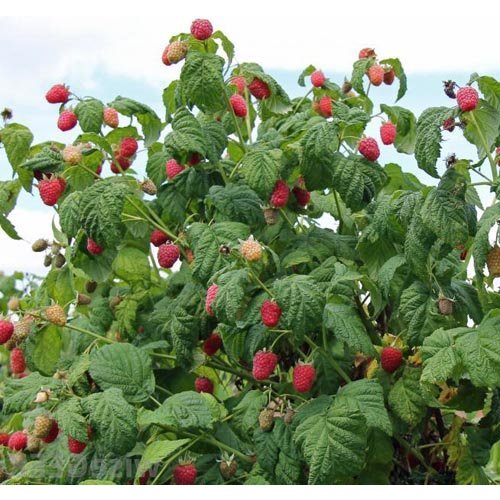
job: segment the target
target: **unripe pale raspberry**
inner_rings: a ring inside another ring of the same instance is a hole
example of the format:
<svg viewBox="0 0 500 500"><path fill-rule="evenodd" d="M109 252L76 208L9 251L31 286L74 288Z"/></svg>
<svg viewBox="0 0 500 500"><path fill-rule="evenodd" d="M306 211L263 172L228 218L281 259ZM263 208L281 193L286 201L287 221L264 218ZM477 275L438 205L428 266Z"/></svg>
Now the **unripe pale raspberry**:
<svg viewBox="0 0 500 500"><path fill-rule="evenodd" d="M46 438L49 434L52 428L54 420L44 414L43 414L36 417L34 425L34 430L33 432L35 437L40 438Z"/></svg>
<svg viewBox="0 0 500 500"><path fill-rule="evenodd" d="M77 122L77 116L72 110L67 110L62 112L59 116L57 124L58 128L62 131L68 131L72 129L76 126Z"/></svg>
<svg viewBox="0 0 500 500"><path fill-rule="evenodd" d="M384 80L384 71L383 67L377 64L375 64L368 69L368 76L370 81L372 85L376 86L380 86Z"/></svg>
<svg viewBox="0 0 500 500"><path fill-rule="evenodd" d="M358 150L364 157L370 161L376 161L380 155L380 151L377 143L375 139L368 137L361 139L358 145Z"/></svg>
<svg viewBox="0 0 500 500"><path fill-rule="evenodd" d="M381 139L384 145L388 145L393 144L396 137L396 131L397 133L396 125L390 122L386 122L384 123L383 123L380 129L380 133Z"/></svg>
<svg viewBox="0 0 500 500"><path fill-rule="evenodd" d="M174 64L179 62L185 58L188 50L188 46L186 42L182 41L173 41L168 47L166 56L169 62Z"/></svg>
<svg viewBox="0 0 500 500"><path fill-rule="evenodd" d="M249 85L248 88L250 92L256 99L260 100L264 100L270 97L271 93L270 89L267 83L266 83L260 79L255 77Z"/></svg>
<svg viewBox="0 0 500 500"><path fill-rule="evenodd" d="M171 159L166 162L166 175L168 179L173 179L180 173L184 170L184 166L180 164L174 159Z"/></svg>
<svg viewBox="0 0 500 500"><path fill-rule="evenodd" d="M67 318L64 309L58 304L53 304L45 309L45 315L48 321L56 325L61 326L65 326Z"/></svg>
<svg viewBox="0 0 500 500"><path fill-rule="evenodd" d="M477 106L479 101L479 96L477 91L473 87L467 86L466 87L462 87L457 91L456 96L458 105L461 111L465 112L474 110Z"/></svg>
<svg viewBox="0 0 500 500"><path fill-rule="evenodd" d="M118 127L119 123L119 118L118 113L114 108L108 107L103 110L103 120L106 125L112 128L114 128Z"/></svg>
<svg viewBox="0 0 500 500"><path fill-rule="evenodd" d="M195 388L196 392L200 393L205 392L203 393L213 394L214 390L214 386L211 380L205 377L197 377L195 381Z"/></svg>
<svg viewBox="0 0 500 500"><path fill-rule="evenodd" d="M275 184L274 188L269 201L272 206L277 208L284 207L287 203L290 191L287 184L282 180L278 180Z"/></svg>
<svg viewBox="0 0 500 500"><path fill-rule="evenodd" d="M159 247L163 244L167 242L169 239L167 234L166 234L162 231L158 229L154 229L150 237L150 241L155 247Z"/></svg>
<svg viewBox="0 0 500 500"><path fill-rule="evenodd" d="M259 414L258 420L259 422L259 426L262 431L267 432L271 430L273 426L274 422L274 410L270 408L264 408Z"/></svg>
<svg viewBox="0 0 500 500"><path fill-rule="evenodd" d="M318 103L319 113L326 118L328 118L332 116L332 100L330 96L322 96Z"/></svg>
<svg viewBox="0 0 500 500"><path fill-rule="evenodd" d="M314 87L318 87L318 88L323 86L326 80L326 78L324 74L321 70L316 70L310 75L311 82Z"/></svg>
<svg viewBox="0 0 500 500"><path fill-rule="evenodd" d="M261 259L262 253L262 248L260 244L251 236L246 240L241 242L240 247L240 252L243 257L247 260L251 262L257 261Z"/></svg>
<svg viewBox="0 0 500 500"><path fill-rule="evenodd" d="M212 310L211 305L215 299L217 295L219 287L215 284L212 284L207 290L205 302L205 310L209 316L214 316L214 311Z"/></svg>
<svg viewBox="0 0 500 500"><path fill-rule="evenodd" d="M260 351L255 354L253 360L253 364L252 373L255 380L264 380L271 376L275 369L278 362L278 356L272 352L268 351Z"/></svg>
<svg viewBox="0 0 500 500"><path fill-rule="evenodd" d="M104 250L104 248L98 244L93 240L90 238L88 238L87 243L87 249L91 254L96 255L100 255Z"/></svg>
<svg viewBox="0 0 500 500"><path fill-rule="evenodd" d="M238 76L233 76L230 80L230 84L236 86L238 94L243 95L245 90L246 83L244 77L240 75L236 75Z"/></svg>
<svg viewBox="0 0 500 500"><path fill-rule="evenodd" d="M123 156L128 158L132 156L137 152L138 148L138 144L136 139L132 137L126 137L121 140L119 151L119 155Z"/></svg>
<svg viewBox="0 0 500 500"><path fill-rule="evenodd" d="M269 300L265 300L262 304L260 311L262 323L266 326L272 328L278 325L282 312L281 308L279 306L276 302Z"/></svg>
<svg viewBox="0 0 500 500"><path fill-rule="evenodd" d="M65 104L69 99L69 95L70 95L68 87L62 84L57 84L52 86L46 94L46 98L47 102L52 103L58 103Z"/></svg>
<svg viewBox="0 0 500 500"><path fill-rule="evenodd" d="M157 194L157 189L155 184L149 179L145 179L144 181L140 183L140 187L143 192L147 194L152 196Z"/></svg>
<svg viewBox="0 0 500 500"><path fill-rule="evenodd" d="M229 101L232 109L234 113L237 117L244 118L247 114L247 107L245 99L240 95L239 94L235 94L230 97Z"/></svg>
<svg viewBox="0 0 500 500"><path fill-rule="evenodd" d="M490 276L495 277L500 277L500 247L496 245L488 253L486 261L489 273Z"/></svg>
<svg viewBox="0 0 500 500"><path fill-rule="evenodd" d="M165 243L160 246L158 250L158 254L157 255L159 264L162 268L166 268L168 269L172 267L179 258L180 254L180 251L178 246L174 244L170 243Z"/></svg>
<svg viewBox="0 0 500 500"><path fill-rule="evenodd" d="M202 41L208 39L212 35L213 31L213 27L210 21L206 19L197 19L192 22L190 31L194 38Z"/></svg>
<svg viewBox="0 0 500 500"><path fill-rule="evenodd" d="M316 371L313 365L307 364L299 364L294 368L293 373L293 385L294 389L298 392L309 392L313 386L316 374Z"/></svg>
<svg viewBox="0 0 500 500"><path fill-rule="evenodd" d="M78 165L82 160L82 145L68 145L63 149L62 154L64 161L72 165Z"/></svg>

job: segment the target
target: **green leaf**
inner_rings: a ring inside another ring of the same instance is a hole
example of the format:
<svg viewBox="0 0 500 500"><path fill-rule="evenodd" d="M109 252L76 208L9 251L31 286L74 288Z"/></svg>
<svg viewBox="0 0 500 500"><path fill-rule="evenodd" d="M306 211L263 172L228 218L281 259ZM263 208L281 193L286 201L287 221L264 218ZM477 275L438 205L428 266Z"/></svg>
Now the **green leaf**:
<svg viewBox="0 0 500 500"><path fill-rule="evenodd" d="M487 102L492 106L500 113L500 82L492 77L490 76L481 76L476 79L480 90L484 96Z"/></svg>
<svg viewBox="0 0 500 500"><path fill-rule="evenodd" d="M49 296L51 298L58 304L67 304L73 301L75 297L75 293L73 273L71 271L68 266L61 269L51 269L45 279L43 285L46 289Z"/></svg>
<svg viewBox="0 0 500 500"><path fill-rule="evenodd" d="M37 371L41 372L42 374L50 376L54 373L61 354L61 352L63 345L60 330L57 326L50 324L38 332L33 340L34 344L33 348L30 353L30 359Z"/></svg>
<svg viewBox="0 0 500 500"><path fill-rule="evenodd" d="M116 344L107 345L97 350L92 351L89 371L92 377L102 389L114 388L118 388L123 391L123 395L129 402L138 402L145 401L153 393L155 385L155 379L152 370L150 358L145 352L130 344L123 343L123 344L116 343Z"/></svg>
<svg viewBox="0 0 500 500"><path fill-rule="evenodd" d="M80 228L80 205L82 197L82 192L78 191L71 193L64 199L59 208L59 219L62 231L70 238L76 236Z"/></svg>
<svg viewBox="0 0 500 500"><path fill-rule="evenodd" d="M148 153L148 158L146 166L146 171L148 178L152 180L158 188L166 179L166 163L170 156L164 151L159 152L155 152L151 154Z"/></svg>
<svg viewBox="0 0 500 500"><path fill-rule="evenodd" d="M120 248L112 266L113 270L117 277L129 283L149 281L150 277L150 268L148 255L142 251L134 247L129 246L125 246Z"/></svg>
<svg viewBox="0 0 500 500"><path fill-rule="evenodd" d="M7 157L14 170L21 165L23 161L27 156L29 152L31 144L33 140L33 135L29 129L23 125L15 123L9 123L0 131L0 141L4 146Z"/></svg>
<svg viewBox="0 0 500 500"><path fill-rule="evenodd" d="M414 153L416 141L416 119L414 115L411 111L399 106L388 106L384 104L381 104L380 109L387 114L391 122L395 124L397 133L396 134L394 145L397 151L401 153L412 154Z"/></svg>
<svg viewBox="0 0 500 500"><path fill-rule="evenodd" d="M203 134L205 138L206 146L206 156L209 161L216 164L219 161L227 146L228 141L226 129L222 123L210 117L204 115L197 118L201 124Z"/></svg>
<svg viewBox="0 0 500 500"><path fill-rule="evenodd" d="M467 124L464 130L464 136L468 141L476 146L480 158L486 156L493 148L499 134L500 124L500 112L485 101L480 100L479 106L472 111L463 114Z"/></svg>
<svg viewBox="0 0 500 500"><path fill-rule="evenodd" d="M133 449L136 443L138 431L137 430L137 414L136 409L125 400L120 389L115 388L111 388L99 393L93 394L81 400L81 404L84 411L88 416L93 432L93 442L99 454L108 454L123 455Z"/></svg>
<svg viewBox="0 0 500 500"><path fill-rule="evenodd" d="M406 264L406 260L404 256L398 254L386 261L380 269L378 273L377 281L380 289L385 298L389 297L390 290L395 276L399 269Z"/></svg>
<svg viewBox="0 0 500 500"><path fill-rule="evenodd" d="M380 61L380 64L385 65L385 64L389 65L394 69L395 75L399 80L399 87L396 101L400 100L406 93L407 89L407 79L402 66L400 60L396 58L389 58Z"/></svg>
<svg viewBox="0 0 500 500"><path fill-rule="evenodd" d="M103 122L103 116L104 106L102 102L96 99L88 99L79 102L75 108L74 111L78 118L78 122L83 132L88 132L99 133Z"/></svg>
<svg viewBox="0 0 500 500"><path fill-rule="evenodd" d="M59 169L64 166L64 163L60 151L56 151L48 147L44 147L41 151L23 162L22 167L31 171L39 170L43 172L50 171L55 171Z"/></svg>
<svg viewBox="0 0 500 500"><path fill-rule="evenodd" d="M181 108L176 113L172 123L172 131L165 138L165 145L167 152L173 156L180 157L186 157L190 154L195 152L205 156L207 148L205 134L202 129L199 121L185 108Z"/></svg>
<svg viewBox="0 0 500 500"><path fill-rule="evenodd" d="M83 410L79 400L75 398L71 398L61 403L56 410L54 416L60 428L64 434L73 438L79 441L88 443L87 424L86 420L83 414Z"/></svg>
<svg viewBox="0 0 500 500"><path fill-rule="evenodd" d="M318 286L315 281L308 276L295 274L275 281L272 288L275 293L275 298L283 312L279 323L285 328L293 331L297 341L301 341L306 333L312 330L321 323L321 320L325 299Z"/></svg>
<svg viewBox="0 0 500 500"><path fill-rule="evenodd" d="M415 156L419 168L423 170L433 177L438 178L438 173L436 167L437 160L440 156L441 149L442 133L441 129L443 121L450 115L450 109L445 107L433 107L425 110L418 119L416 126L416 133Z"/></svg>
<svg viewBox="0 0 500 500"><path fill-rule="evenodd" d="M138 479L154 465L161 462L170 456L180 448L186 445L191 440L187 439L177 439L179 440L168 441L164 440L160 441L155 441L149 444L145 449L143 453L136 472L135 478Z"/></svg>
<svg viewBox="0 0 500 500"><path fill-rule="evenodd" d="M0 227L11 239L20 240L21 238L18 234L13 224L7 218L7 217L0 213Z"/></svg>
<svg viewBox="0 0 500 500"><path fill-rule="evenodd" d="M365 95L363 84L363 78L367 72L371 65L373 65L373 60L370 58L366 58L357 60L353 65L353 70L350 82L354 90L361 95Z"/></svg>
<svg viewBox="0 0 500 500"><path fill-rule="evenodd" d="M392 435L392 425L386 408L384 404L384 395L382 386L375 380L363 379L346 384L339 392L337 398L346 398L352 401L356 405L365 418L368 426L375 427L380 429L389 435Z"/></svg>
<svg viewBox="0 0 500 500"><path fill-rule="evenodd" d="M246 290L246 286L249 281L249 273L247 269L237 269L239 270L230 271L219 276L217 282L219 287L216 298L212 306L218 320L222 322L234 325L241 314L239 314L241 309Z"/></svg>
<svg viewBox="0 0 500 500"><path fill-rule="evenodd" d="M279 177L280 161L280 152L276 150L269 151L257 150L246 152L241 162L241 172L246 182L263 200L267 201L272 192L275 184Z"/></svg>
<svg viewBox="0 0 500 500"><path fill-rule="evenodd" d="M184 65L182 68L180 78L183 91L188 100L204 112L212 113L224 109L225 105L225 88L222 73L224 65L224 61L221 57L214 54L195 52L188 52Z"/></svg>
<svg viewBox="0 0 500 500"><path fill-rule="evenodd" d="M478 223L478 229L474 241L472 251L475 271L478 275L483 276L486 263L487 256L491 248L491 245L489 239L490 229L495 225L500 218L500 203L496 203L496 204L485 209Z"/></svg>
<svg viewBox="0 0 500 500"><path fill-rule="evenodd" d="M408 424L414 426L418 424L424 415L426 410L426 403L422 395L419 381L421 376L422 370L418 368L406 367L402 376L396 382L389 392L388 401L390 407L398 417Z"/></svg>
<svg viewBox="0 0 500 500"><path fill-rule="evenodd" d="M218 30L213 33L211 37L213 39L220 40L223 49L226 55L228 60L227 62L227 66L230 67L234 56L234 44L226 37L222 31Z"/></svg>
<svg viewBox="0 0 500 500"><path fill-rule="evenodd" d="M339 303L329 303L324 307L323 318L324 327L332 331L336 338L346 343L347 346L355 352L362 352L367 355L374 354L374 349L369 336L357 311L350 305Z"/></svg>
<svg viewBox="0 0 500 500"><path fill-rule="evenodd" d="M259 390L249 390L234 409L234 422L237 427L244 435L249 433L256 429L258 425L258 416L261 410L265 407L267 400L265 393L264 393Z"/></svg>
<svg viewBox="0 0 500 500"><path fill-rule="evenodd" d="M301 447L306 461L309 467L309 484L319 484L332 472L338 477L353 477L362 469L364 458L367 435L366 421L360 411L354 406L345 401L340 400L335 402L325 413L307 418L299 425L295 432L295 439Z"/></svg>

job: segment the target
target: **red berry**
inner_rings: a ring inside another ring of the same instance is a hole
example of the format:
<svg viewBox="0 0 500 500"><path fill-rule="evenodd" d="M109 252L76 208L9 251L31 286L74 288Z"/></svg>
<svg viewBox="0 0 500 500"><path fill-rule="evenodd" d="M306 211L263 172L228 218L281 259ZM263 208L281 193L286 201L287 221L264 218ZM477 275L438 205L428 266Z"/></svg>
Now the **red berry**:
<svg viewBox="0 0 500 500"><path fill-rule="evenodd" d="M213 356L222 346L222 340L220 336L216 333L212 333L203 343L202 350L209 356Z"/></svg>
<svg viewBox="0 0 500 500"><path fill-rule="evenodd" d="M392 373L398 369L401 365L403 360L403 356L402 352L398 349L393 347L384 347L381 353L381 366L385 372Z"/></svg>
<svg viewBox="0 0 500 500"><path fill-rule="evenodd" d="M500 147L496 147L495 152L496 157L499 158L498 162L497 160L497 165L500 166L500 151Z"/></svg>
<svg viewBox="0 0 500 500"><path fill-rule="evenodd" d="M384 145L388 145L393 144L396 137L396 125L390 122L386 122L384 123L383 123L380 129L380 133L381 139Z"/></svg>
<svg viewBox="0 0 500 500"><path fill-rule="evenodd" d="M292 191L297 201L297 202L300 206L305 207L310 201L311 196L309 191L300 187L296 186L295 186Z"/></svg>
<svg viewBox="0 0 500 500"><path fill-rule="evenodd" d="M158 247L163 244L167 242L169 238L168 237L164 232L158 229L154 229L150 237L150 242L156 247Z"/></svg>
<svg viewBox="0 0 500 500"><path fill-rule="evenodd" d="M202 160L203 158L200 154L195 152L196 153L193 153L189 156L188 163L190 166L194 166L199 164Z"/></svg>
<svg viewBox="0 0 500 500"><path fill-rule="evenodd" d="M174 481L176 485L191 485L195 484L196 479L197 475L197 470L195 464L179 464L174 467L173 471L173 475Z"/></svg>
<svg viewBox="0 0 500 500"><path fill-rule="evenodd" d="M174 244L170 243L167 243L160 245L157 256L159 264L162 268L166 268L168 269L172 267L179 258L180 254L180 251L178 246Z"/></svg>
<svg viewBox="0 0 500 500"><path fill-rule="evenodd" d="M191 35L198 40L204 40L209 39L213 32L213 27L210 21L206 19L197 19L192 22L191 27Z"/></svg>
<svg viewBox="0 0 500 500"><path fill-rule="evenodd" d="M376 161L380 155L380 151L377 143L375 139L368 137L360 140L358 147L359 152L367 159L370 161Z"/></svg>
<svg viewBox="0 0 500 500"><path fill-rule="evenodd" d="M0 446L8 446L8 442L11 434L0 432Z"/></svg>
<svg viewBox="0 0 500 500"><path fill-rule="evenodd" d="M101 164L97 166L96 169L96 173L97 175L101 175L102 171L102 164Z"/></svg>
<svg viewBox="0 0 500 500"><path fill-rule="evenodd" d="M62 131L67 131L72 129L76 126L77 122L77 115L73 111L67 110L62 112L59 116L57 124L58 128Z"/></svg>
<svg viewBox="0 0 500 500"><path fill-rule="evenodd" d="M214 316L214 311L212 310L211 305L215 299L217 295L219 286L215 284L212 284L207 290L206 298L205 303L205 309L208 315L210 316Z"/></svg>
<svg viewBox="0 0 500 500"><path fill-rule="evenodd" d="M244 77L240 75L236 76L233 76L230 81L230 84L236 86L238 94L243 95L245 90L246 83Z"/></svg>
<svg viewBox="0 0 500 500"><path fill-rule="evenodd" d="M119 155L128 158L132 157L137 151L138 147L138 144L136 139L132 137L127 137L121 140L119 151Z"/></svg>
<svg viewBox="0 0 500 500"><path fill-rule="evenodd" d="M282 180L278 180L275 185L269 201L272 206L277 208L285 206L287 203L290 191L287 184Z"/></svg>
<svg viewBox="0 0 500 500"><path fill-rule="evenodd" d="M268 84L258 78L254 78L250 84L249 84L248 88L250 92L255 98L259 100L263 100L269 98L271 94Z"/></svg>
<svg viewBox="0 0 500 500"><path fill-rule="evenodd" d="M125 171L130 167L132 162L131 162L130 158L126 157L122 155L118 152L115 156L116 161L118 164L117 166L113 161L111 164L111 171L116 174L122 173L121 172L121 171Z"/></svg>
<svg viewBox="0 0 500 500"><path fill-rule="evenodd" d="M332 101L331 97L327 96L323 96L319 101L318 106L320 114L326 118L328 118L332 116Z"/></svg>
<svg viewBox="0 0 500 500"><path fill-rule="evenodd" d="M214 386L211 380L205 377L197 377L195 381L195 388L196 392L200 393L204 392L205 393L213 394L214 390Z"/></svg>
<svg viewBox="0 0 500 500"><path fill-rule="evenodd" d="M56 84L49 89L45 96L47 101L50 103L60 103L64 104L68 101L70 93L68 87L62 84Z"/></svg>
<svg viewBox="0 0 500 500"><path fill-rule="evenodd" d="M103 119L104 123L110 127L114 128L118 127L119 123L119 119L117 111L114 108L108 107L104 109L103 114Z"/></svg>
<svg viewBox="0 0 500 500"><path fill-rule="evenodd" d="M14 331L14 327L13 323L7 320L1 319L0 320L0 345L6 343L11 337Z"/></svg>
<svg viewBox="0 0 500 500"><path fill-rule="evenodd" d="M448 131L452 133L455 128L455 118L451 117L444 120L442 125L443 129Z"/></svg>
<svg viewBox="0 0 500 500"><path fill-rule="evenodd" d="M168 44L165 48L162 54L162 61L165 65L169 66L172 64L168 57L168 53L170 48L170 44Z"/></svg>
<svg viewBox="0 0 500 500"><path fill-rule="evenodd" d="M321 87L325 84L326 78L324 74L321 70L316 70L310 75L312 85L315 87Z"/></svg>
<svg viewBox="0 0 500 500"><path fill-rule="evenodd" d="M10 354L10 369L13 374L20 374L24 372L26 368L26 364L24 355L23 351L19 348L14 348Z"/></svg>
<svg viewBox="0 0 500 500"><path fill-rule="evenodd" d="M68 439L68 448L71 454L79 454L83 452L87 446L87 444L83 442L77 440L69 436Z"/></svg>
<svg viewBox="0 0 500 500"><path fill-rule="evenodd" d="M368 76L370 81L372 85L376 86L380 86L384 80L384 73L385 75L384 69L381 65L375 64L368 69Z"/></svg>
<svg viewBox="0 0 500 500"><path fill-rule="evenodd" d="M87 249L91 254L95 255L99 255L104 251L104 247L103 247L98 244L93 240L90 238L88 238L87 243Z"/></svg>
<svg viewBox="0 0 500 500"><path fill-rule="evenodd" d="M473 87L467 86L459 89L456 95L458 105L461 111L465 112L474 110L477 106L479 101L478 93Z"/></svg>
<svg viewBox="0 0 500 500"><path fill-rule="evenodd" d="M252 373L255 380L263 380L268 378L274 371L278 362L278 356L272 352L268 351L260 351L255 354L253 360L253 364Z"/></svg>
<svg viewBox="0 0 500 500"><path fill-rule="evenodd" d="M48 444L53 442L58 436L59 432L59 427L56 421L54 420L52 424L52 426L48 434L45 438L42 438L42 441Z"/></svg>
<svg viewBox="0 0 500 500"><path fill-rule="evenodd" d="M279 322L282 312L281 308L279 306L276 302L269 300L265 300L262 304L260 312L262 321L263 324L268 327L275 327Z"/></svg>
<svg viewBox="0 0 500 500"><path fill-rule="evenodd" d="M246 116L247 114L247 108L245 99L240 95L239 94L235 94L230 97L229 101L233 111L236 116L242 118Z"/></svg>
<svg viewBox="0 0 500 500"><path fill-rule="evenodd" d="M376 56L375 51L373 48L364 48L360 50L359 55L359 59L365 59Z"/></svg>
<svg viewBox="0 0 500 500"><path fill-rule="evenodd" d="M166 175L168 179L173 179L180 173L184 170L184 166L180 164L175 160L171 159L166 162Z"/></svg>
<svg viewBox="0 0 500 500"><path fill-rule="evenodd" d="M293 385L294 389L298 392L309 392L313 385L316 375L316 371L313 365L307 364L300 364L295 367L293 371Z"/></svg>
<svg viewBox="0 0 500 500"><path fill-rule="evenodd" d="M393 68L391 67L387 67L385 68L384 69L384 78L383 80L386 85L391 85L394 81L395 77L395 73Z"/></svg>
<svg viewBox="0 0 500 500"><path fill-rule="evenodd" d="M10 435L8 443L8 447L12 450L18 451L27 448L28 435L23 431L17 431Z"/></svg>

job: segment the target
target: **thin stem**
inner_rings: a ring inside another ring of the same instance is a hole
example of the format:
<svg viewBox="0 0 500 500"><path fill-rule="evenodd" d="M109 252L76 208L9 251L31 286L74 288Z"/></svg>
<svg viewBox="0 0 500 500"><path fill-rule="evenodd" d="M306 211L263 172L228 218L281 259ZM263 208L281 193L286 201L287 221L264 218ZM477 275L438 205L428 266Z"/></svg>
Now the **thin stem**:
<svg viewBox="0 0 500 500"><path fill-rule="evenodd" d="M162 405L157 399L152 396L149 396L150 399L159 407L163 406Z"/></svg>
<svg viewBox="0 0 500 500"><path fill-rule="evenodd" d="M326 329L323 329L323 345L324 343L323 349L327 355L330 363L335 370L344 380L347 383L351 382L351 380L347 373L345 372L339 364L333 357L328 348L326 337ZM304 336L307 342L313 349L317 349L318 347L312 339L307 336Z"/></svg>
<svg viewBox="0 0 500 500"><path fill-rule="evenodd" d="M339 233L341 229L343 227L344 223L341 210L340 203L339 201L337 192L334 190L333 191L334 197L336 205L338 211L339 219Z"/></svg>
<svg viewBox="0 0 500 500"><path fill-rule="evenodd" d="M259 279L257 275L256 275L251 271L249 269L249 273L252 278L259 284L261 288L265 290L271 297L274 297L274 295L268 287Z"/></svg>
<svg viewBox="0 0 500 500"><path fill-rule="evenodd" d="M85 329L75 326L71 324L67 323L65 326L66 328L88 335L105 342L108 343L115 343L115 341L111 339L107 338L95 333Z"/></svg>
<svg viewBox="0 0 500 500"><path fill-rule="evenodd" d="M300 107L306 98L313 92L313 88L311 87L309 91L303 96L294 108L292 114L295 114L300 108Z"/></svg>

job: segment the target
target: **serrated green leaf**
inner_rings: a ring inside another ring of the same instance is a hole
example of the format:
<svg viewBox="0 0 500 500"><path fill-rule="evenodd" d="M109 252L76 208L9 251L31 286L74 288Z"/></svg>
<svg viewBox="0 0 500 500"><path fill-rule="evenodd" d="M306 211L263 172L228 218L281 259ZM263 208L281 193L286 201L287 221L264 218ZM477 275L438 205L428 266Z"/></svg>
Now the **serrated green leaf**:
<svg viewBox="0 0 500 500"><path fill-rule="evenodd" d="M217 278L217 283L219 287L216 298L212 306L219 321L229 324L234 325L239 317L239 313L245 296L246 286L249 281L249 274L247 269L239 269L222 274Z"/></svg>
<svg viewBox="0 0 500 500"><path fill-rule="evenodd" d="M265 407L267 400L265 393L264 393L259 390L249 390L234 409L234 423L243 434L247 434L255 430L258 425L258 416L261 410Z"/></svg>
<svg viewBox="0 0 500 500"><path fill-rule="evenodd" d="M245 179L246 183L266 202L269 197L279 177L279 170L280 166L279 159L279 153L276 151L253 150L246 153L241 161L241 173Z"/></svg>
<svg viewBox="0 0 500 500"><path fill-rule="evenodd" d="M0 131L0 139L5 148L5 152L10 163L15 170L20 166L29 153L30 147L33 140L33 135L29 129L23 125L15 123L9 123Z"/></svg>
<svg viewBox="0 0 500 500"><path fill-rule="evenodd" d="M59 208L59 222L64 233L70 238L75 237L81 227L80 224L80 204L82 197L82 192L77 191L72 193L71 193L64 199Z"/></svg>
<svg viewBox="0 0 500 500"><path fill-rule="evenodd" d="M125 246L120 248L112 266L113 271L117 277L129 283L149 281L150 277L150 266L147 254L137 248L129 246Z"/></svg>
<svg viewBox="0 0 500 500"><path fill-rule="evenodd" d="M399 80L399 87L396 101L400 100L406 93L407 89L407 79L405 74L401 63L399 59L395 58L389 58L380 61L380 64L385 65L390 65L394 71L395 75Z"/></svg>
<svg viewBox="0 0 500 500"><path fill-rule="evenodd" d="M476 146L480 158L486 156L493 149L500 131L500 112L485 101L481 100L479 106L472 111L463 114L467 124L464 130L464 136L468 141Z"/></svg>
<svg viewBox="0 0 500 500"><path fill-rule="evenodd" d="M102 102L96 99L85 99L87 100L80 101L75 108L74 111L78 118L78 122L83 132L88 132L99 133L103 122L103 116L104 106Z"/></svg>
<svg viewBox="0 0 500 500"><path fill-rule="evenodd" d="M419 380L421 376L422 370L417 368L406 367L402 376L396 382L389 392L388 399L389 405L398 417L411 426L417 425L424 416L426 408L426 403L421 392Z"/></svg>
<svg viewBox="0 0 500 500"><path fill-rule="evenodd" d="M65 435L84 443L88 443L87 423L85 418L83 415L83 410L80 404L80 399L72 398L61 403L57 408L54 415L60 429Z"/></svg>
<svg viewBox="0 0 500 500"><path fill-rule="evenodd" d="M155 441L149 444L145 449L143 453L136 472L135 478L138 479L154 465L163 461L179 449L189 443L190 439L177 439L179 440L167 441L164 440L160 441Z"/></svg>

